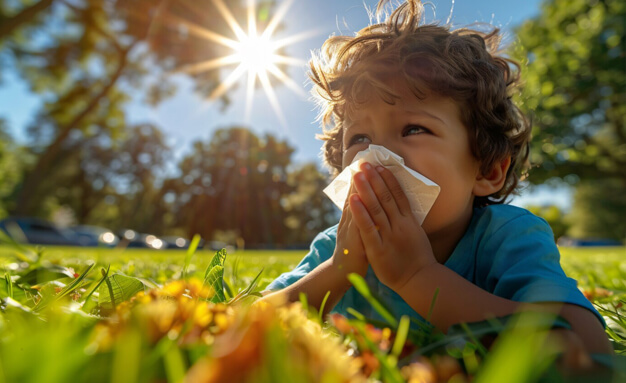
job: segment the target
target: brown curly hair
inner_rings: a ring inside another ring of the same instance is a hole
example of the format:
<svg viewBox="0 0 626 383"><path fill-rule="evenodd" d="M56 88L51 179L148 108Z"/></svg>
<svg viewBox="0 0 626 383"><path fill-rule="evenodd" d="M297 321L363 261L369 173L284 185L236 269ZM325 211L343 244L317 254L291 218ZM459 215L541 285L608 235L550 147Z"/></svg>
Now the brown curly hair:
<svg viewBox="0 0 626 383"><path fill-rule="evenodd" d="M403 76L415 96L423 99L428 91L453 99L461 109L461 120L468 130L472 154L480 161L482 175L487 175L496 163L510 157L511 162L503 189L486 197L475 197L474 206L502 203L516 189L522 173L526 171L531 127L528 121L511 99L511 93L518 87L520 67L518 63L501 55L498 50L501 42L501 36L497 27L488 33L466 28L452 30L447 26L421 24L423 6L419 0L406 0L384 22L366 27L353 36L331 36L311 59L309 76L313 82L312 92L320 108L320 117L323 133L317 137L324 140L323 150L326 164L336 176L342 169L343 116L368 100L368 95L375 94L390 104L398 97L388 85L386 80L393 76ZM387 0L381 0L377 8L377 15L381 12Z"/></svg>

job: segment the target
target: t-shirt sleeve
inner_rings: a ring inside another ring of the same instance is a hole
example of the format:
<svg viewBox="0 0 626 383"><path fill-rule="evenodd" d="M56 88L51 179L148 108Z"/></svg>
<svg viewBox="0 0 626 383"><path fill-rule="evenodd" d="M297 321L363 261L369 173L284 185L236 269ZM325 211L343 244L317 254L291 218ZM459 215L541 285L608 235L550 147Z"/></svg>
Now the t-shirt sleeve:
<svg viewBox="0 0 626 383"><path fill-rule="evenodd" d="M529 213L514 218L507 222L497 229L486 239L480 253L487 256L482 257L483 261L491 262L491 265L484 265L478 269L489 270L485 280L487 290L500 297L520 302L562 302L576 305L586 308L596 315L601 322L605 325L603 318L594 308L578 288L575 280L566 276L560 264L560 254L556 246L551 228L544 220Z"/></svg>
<svg viewBox="0 0 626 383"><path fill-rule="evenodd" d="M332 228L317 235L312 242L308 253L293 270L282 274L268 285L266 289L272 291L282 289L294 283L310 272L322 263L331 257L333 253L335 245L335 241L332 235Z"/></svg>

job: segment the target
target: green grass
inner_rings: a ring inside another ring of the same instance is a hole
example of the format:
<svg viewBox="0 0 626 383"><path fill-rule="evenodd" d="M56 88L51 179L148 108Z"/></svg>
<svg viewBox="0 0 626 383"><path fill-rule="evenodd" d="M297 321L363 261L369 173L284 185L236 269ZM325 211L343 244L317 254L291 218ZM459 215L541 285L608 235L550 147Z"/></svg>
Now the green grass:
<svg viewBox="0 0 626 383"><path fill-rule="evenodd" d="M111 265L110 273L119 272L133 276L149 279L157 283L161 284L174 278L179 278L185 263L186 250L164 250L160 251L143 249L118 249L71 247L48 246L43 249L42 261L75 268L77 271L89 261L96 262L99 266L104 267ZM283 250L246 250L229 253L226 262L225 278L234 285L234 289L243 289L263 269L259 282L259 287L263 288L281 274L294 268L307 252L306 250L287 251ZM189 277L196 276L201 277L216 251L210 250L199 250L192 256L188 272ZM7 245L0 245L0 277L9 264L15 266L19 261L15 258L18 251L14 247ZM30 250L37 251L37 247L29 247Z"/></svg>
<svg viewBox="0 0 626 383"><path fill-rule="evenodd" d="M129 310L128 297L153 285L198 278L209 286L216 286L214 277L222 272L221 260L215 273L209 273L206 266L215 264L214 251L200 250L189 258L186 251L60 247L26 248L0 245L0 298L5 297L0 306L0 383L12 381L28 382L105 381L151 382L156 381L178 382L208 355L220 355L222 349L231 347L207 338L198 344L182 346L180 335L170 332L156 344L148 344L146 336L161 319L168 318L167 311L158 311L153 322L150 312L162 306L137 304ZM378 349L382 344L361 319L350 321L351 333L343 333L338 338L352 349L357 359L370 353L371 357L362 361L376 365L370 379L403 382L398 366L408 362L399 358L405 341L412 343L410 355L421 358L426 355L434 365L440 352L460 359L467 372L480 382L535 381L543 374L554 377L550 365L556 354L544 345L546 331L528 333L527 326L517 330L502 323L496 326L505 334L499 347L485 357L484 369L478 364L487 352L475 339L491 331L490 324L483 322L477 326L465 326L447 334L399 330L392 349ZM566 274L577 280L582 290L600 292L592 300L607 320L607 332L618 354L626 354L626 247L613 248L561 248L562 264ZM320 381L312 377L320 366L307 370L305 360L318 360L329 351L322 344L316 345L322 335L337 339L337 331L329 329L330 324L322 322L323 330L312 331L310 327L321 322L319 315L312 310L308 321L287 312L288 321L278 325L274 319L262 317L261 323L271 340L260 342L269 359L257 366L260 381L276 381L275 374L290 381ZM296 266L307 251L247 251L227 253L222 276L232 291L229 295L248 294L256 284L256 291L261 291L276 277ZM114 330L112 347L108 350L93 352L93 345L102 324ZM123 326L119 324L120 317L108 318L115 309L125 310L132 320ZM312 343L307 353L319 351L320 355L302 359L303 345ZM113 303L114 289L122 290L120 301ZM180 331L193 333L186 322ZM240 361L233 364L234 372L242 366ZM89 270L89 274L74 278L74 274L82 274ZM75 297L79 284L83 292ZM516 381L509 374L516 370ZM214 324L204 330L215 331ZM327 378L328 382L345 380ZM593 378L575 381L597 381ZM228 358L218 363L229 364Z"/></svg>
<svg viewBox="0 0 626 383"><path fill-rule="evenodd" d="M562 266L567 275L577 280L581 286L593 287L597 286L626 293L626 247L591 247L589 248L560 248L562 259Z"/></svg>

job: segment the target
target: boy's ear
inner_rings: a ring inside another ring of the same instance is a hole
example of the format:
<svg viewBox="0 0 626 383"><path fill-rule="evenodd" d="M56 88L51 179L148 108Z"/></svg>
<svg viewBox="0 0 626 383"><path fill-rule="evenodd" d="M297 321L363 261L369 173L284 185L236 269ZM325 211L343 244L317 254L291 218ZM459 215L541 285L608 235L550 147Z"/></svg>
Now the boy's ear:
<svg viewBox="0 0 626 383"><path fill-rule="evenodd" d="M507 157L504 159L496 162L492 168L490 173L486 175L478 174L474 188L474 196L488 196L501 190L506 180L507 172L511 163L511 157Z"/></svg>

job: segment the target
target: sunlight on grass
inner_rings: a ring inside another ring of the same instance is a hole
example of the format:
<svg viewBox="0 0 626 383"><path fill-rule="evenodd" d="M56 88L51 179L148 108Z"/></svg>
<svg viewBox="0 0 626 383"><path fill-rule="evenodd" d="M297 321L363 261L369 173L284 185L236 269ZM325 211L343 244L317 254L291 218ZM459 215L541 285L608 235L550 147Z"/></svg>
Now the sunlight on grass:
<svg viewBox="0 0 626 383"><path fill-rule="evenodd" d="M417 329L409 328L410 318L394 318L361 278L352 277L355 286L386 319L386 323L369 320L355 311L352 319L333 314L327 323L313 307L307 308L306 300L276 309L266 304L250 305L271 280L296 266L307 251L188 251L55 247L47 248L0 246L0 262L6 270L0 281L0 381L40 382L91 381L148 382L156 381L179 382L186 379L216 382L227 380L265 382L277 381L328 382L432 382L443 381L466 382L470 379L480 383L548 381L560 377L554 363L560 352L547 336L555 318L541 318L530 313L477 323L455 325L445 334L424 322ZM563 249L563 266L607 320L607 333L617 354L626 354L626 318L624 314L626 269L623 248ZM616 379L624 377L624 358L613 362ZM483 344L485 337L500 335L490 350ZM596 383L583 377L576 381ZM32 369L30 361L36 361L38 368Z"/></svg>

